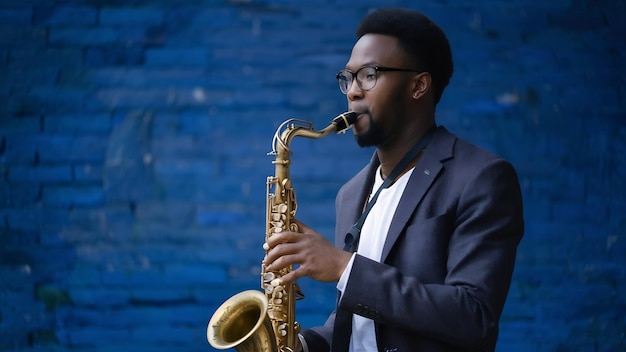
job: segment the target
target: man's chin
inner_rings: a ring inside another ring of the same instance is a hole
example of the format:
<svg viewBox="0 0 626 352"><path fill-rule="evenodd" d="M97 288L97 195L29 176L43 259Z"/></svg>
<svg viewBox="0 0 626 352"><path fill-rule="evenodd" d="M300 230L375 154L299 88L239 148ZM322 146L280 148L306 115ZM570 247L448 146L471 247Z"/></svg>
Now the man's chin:
<svg viewBox="0 0 626 352"><path fill-rule="evenodd" d="M374 146L377 144L371 138L367 138L370 136L366 135L362 135L356 134L354 136L356 141L359 146L363 148L368 147Z"/></svg>
<svg viewBox="0 0 626 352"><path fill-rule="evenodd" d="M371 115L366 114L362 114L359 118L359 120L366 118L369 120L364 126L363 122L365 121L358 121L353 127L354 137L360 147L368 147L375 146L380 143L381 136L379 135L382 128L372 121ZM361 122L361 124L357 123Z"/></svg>

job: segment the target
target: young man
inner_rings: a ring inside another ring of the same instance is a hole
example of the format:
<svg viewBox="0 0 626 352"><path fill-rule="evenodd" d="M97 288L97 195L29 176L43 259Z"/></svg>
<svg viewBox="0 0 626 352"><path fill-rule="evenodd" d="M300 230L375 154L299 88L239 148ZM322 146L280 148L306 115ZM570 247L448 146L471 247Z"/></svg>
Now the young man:
<svg viewBox="0 0 626 352"><path fill-rule="evenodd" d="M265 262L270 271L292 264L300 264L283 281L292 281L305 275L323 282L338 281L339 296L336 309L323 326L303 331L301 337L304 351L354 352L359 351L494 351L498 333L498 324L512 276L517 246L523 234L522 202L517 175L510 163L455 136L435 123L435 108L452 74L452 59L448 41L442 30L423 14L411 10L383 9L365 16L357 30L357 40L345 69L337 74L341 91L346 94L350 111L359 112L359 117L352 129L360 146L375 146L376 150L369 164L341 188L336 198L336 247L312 229L300 224L301 233L285 232L273 235L268 242L270 249Z"/></svg>

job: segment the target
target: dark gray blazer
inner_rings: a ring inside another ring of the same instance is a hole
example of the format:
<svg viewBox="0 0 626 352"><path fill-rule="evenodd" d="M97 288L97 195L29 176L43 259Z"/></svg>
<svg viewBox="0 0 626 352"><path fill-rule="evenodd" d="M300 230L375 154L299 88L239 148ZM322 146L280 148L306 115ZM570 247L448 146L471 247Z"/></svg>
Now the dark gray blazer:
<svg viewBox="0 0 626 352"><path fill-rule="evenodd" d="M347 352L351 327L351 314L357 314L374 320L379 351L393 352L444 351L494 351L498 333L498 324L512 276L517 247L523 233L522 199L517 175L512 165L503 159L458 138L439 126L412 174L393 218L382 253L381 263L356 255L344 295L324 326L302 331L311 352L330 351ZM345 234L360 215L367 195L371 190L375 171L379 163L375 153L369 164L341 188L336 199L336 245L343 248Z"/></svg>

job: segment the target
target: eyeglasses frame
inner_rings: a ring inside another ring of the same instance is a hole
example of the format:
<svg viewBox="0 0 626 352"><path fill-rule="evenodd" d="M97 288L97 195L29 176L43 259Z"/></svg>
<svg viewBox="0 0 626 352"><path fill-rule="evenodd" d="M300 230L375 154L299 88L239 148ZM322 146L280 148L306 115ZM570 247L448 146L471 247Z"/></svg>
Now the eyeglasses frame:
<svg viewBox="0 0 626 352"><path fill-rule="evenodd" d="M349 72L352 76L352 80L344 93L343 89L340 83L340 89L343 94L348 94L347 93L356 79L358 87L363 91L368 91L374 88L377 82L378 77L376 74L376 81L372 87L367 89L362 89L362 84L357 78L358 73L362 70L366 68L373 68L377 74L379 72L409 72L422 73L425 71L416 70L412 69L396 68L380 66L375 66L368 65L360 67L357 71L354 72L347 69L340 70L336 75L336 79L340 82L340 75L345 72Z"/></svg>

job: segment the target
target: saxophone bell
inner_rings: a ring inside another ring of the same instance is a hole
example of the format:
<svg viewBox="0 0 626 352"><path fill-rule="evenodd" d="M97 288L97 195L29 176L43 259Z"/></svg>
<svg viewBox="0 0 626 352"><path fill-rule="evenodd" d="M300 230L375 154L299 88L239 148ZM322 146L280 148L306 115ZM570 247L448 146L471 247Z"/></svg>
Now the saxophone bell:
<svg viewBox="0 0 626 352"><path fill-rule="evenodd" d="M268 307L267 299L263 293L255 290L247 290L233 296L220 306L210 320L207 327L207 340L213 348L222 350L231 348L235 348L239 351L248 351L255 352L259 351L278 352L270 319L267 315Z"/></svg>

